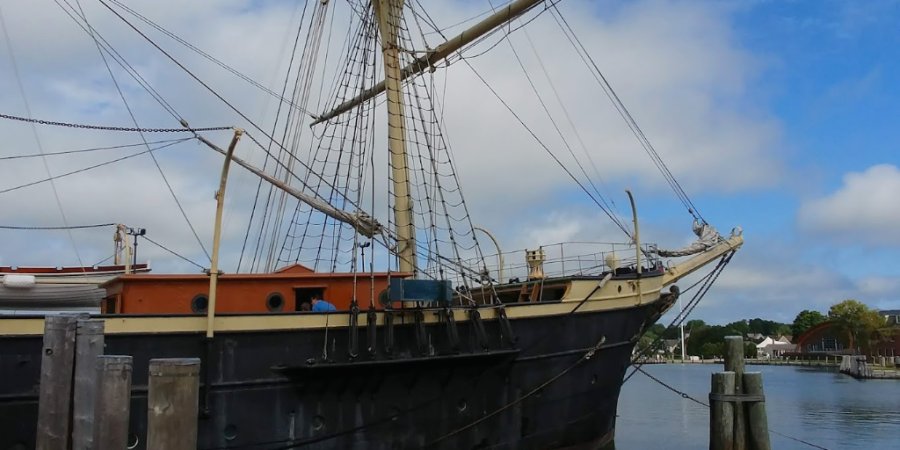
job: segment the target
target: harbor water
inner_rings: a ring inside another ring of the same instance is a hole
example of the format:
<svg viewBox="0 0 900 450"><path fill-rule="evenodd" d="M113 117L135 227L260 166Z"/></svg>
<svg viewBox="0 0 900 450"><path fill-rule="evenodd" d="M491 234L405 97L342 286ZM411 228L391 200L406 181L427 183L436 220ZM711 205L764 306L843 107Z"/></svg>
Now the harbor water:
<svg viewBox="0 0 900 450"><path fill-rule="evenodd" d="M830 450L849 449L900 449L900 380L858 380L829 369L789 366L751 366L745 370L762 372L765 386L769 428ZM651 449L692 450L708 448L709 420L708 409L671 391L639 372L623 385L619 401L615 450L647 450ZM711 373L724 370L721 364L660 364L643 366L644 370L670 385L707 404ZM772 433L770 438L774 449L812 449L816 448Z"/></svg>

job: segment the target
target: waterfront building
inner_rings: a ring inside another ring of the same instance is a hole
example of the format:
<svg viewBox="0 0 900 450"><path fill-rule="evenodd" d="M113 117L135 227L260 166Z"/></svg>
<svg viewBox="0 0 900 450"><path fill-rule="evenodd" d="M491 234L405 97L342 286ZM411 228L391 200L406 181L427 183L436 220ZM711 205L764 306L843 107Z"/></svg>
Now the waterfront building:
<svg viewBox="0 0 900 450"><path fill-rule="evenodd" d="M756 345L757 351L757 357L766 359L775 357L779 357L786 353L797 351L797 346L791 343L787 337L783 336L776 337L778 338L767 337L758 344Z"/></svg>

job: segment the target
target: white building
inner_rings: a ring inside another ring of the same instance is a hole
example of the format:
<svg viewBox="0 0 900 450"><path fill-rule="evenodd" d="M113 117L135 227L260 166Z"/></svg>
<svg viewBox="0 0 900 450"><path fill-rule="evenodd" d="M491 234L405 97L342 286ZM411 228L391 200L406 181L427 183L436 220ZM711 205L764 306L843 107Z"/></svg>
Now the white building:
<svg viewBox="0 0 900 450"><path fill-rule="evenodd" d="M796 345L790 343L790 342L786 337L782 336L776 339L771 337L767 337L756 346L757 350L757 357L766 359L774 357L778 357L782 355L786 352L791 352L796 351Z"/></svg>

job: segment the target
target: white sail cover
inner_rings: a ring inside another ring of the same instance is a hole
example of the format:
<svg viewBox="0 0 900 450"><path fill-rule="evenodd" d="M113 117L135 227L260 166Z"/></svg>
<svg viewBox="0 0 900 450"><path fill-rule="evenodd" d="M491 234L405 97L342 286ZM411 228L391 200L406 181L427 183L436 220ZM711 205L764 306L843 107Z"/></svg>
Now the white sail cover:
<svg viewBox="0 0 900 450"><path fill-rule="evenodd" d="M714 246L723 239L714 227L706 223L702 223L695 219L692 228L694 233L698 236L698 240L687 246L676 250L671 250L655 249L654 252L663 257L678 257L691 255L705 251Z"/></svg>

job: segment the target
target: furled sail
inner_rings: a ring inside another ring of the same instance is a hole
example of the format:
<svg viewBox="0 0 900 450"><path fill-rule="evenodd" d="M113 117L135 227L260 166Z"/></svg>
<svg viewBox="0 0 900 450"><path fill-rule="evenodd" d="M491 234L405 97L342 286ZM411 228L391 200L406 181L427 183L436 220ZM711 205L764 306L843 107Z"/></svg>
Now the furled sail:
<svg viewBox="0 0 900 450"><path fill-rule="evenodd" d="M660 256L665 257L678 257L691 255L703 252L711 248L723 240L722 236L718 233L716 229L707 223L694 220L692 229L699 239L689 245L680 249L674 250L655 249L654 252Z"/></svg>

